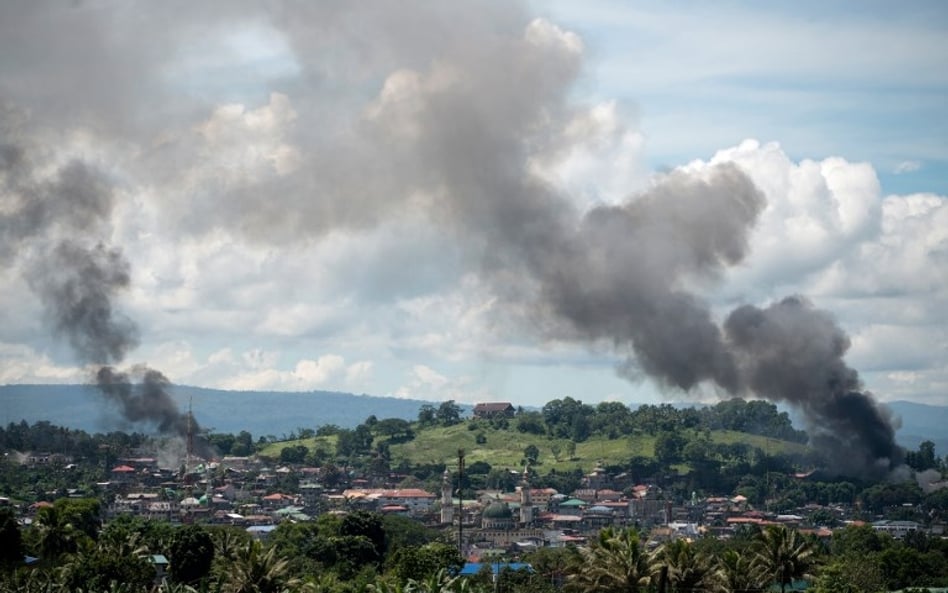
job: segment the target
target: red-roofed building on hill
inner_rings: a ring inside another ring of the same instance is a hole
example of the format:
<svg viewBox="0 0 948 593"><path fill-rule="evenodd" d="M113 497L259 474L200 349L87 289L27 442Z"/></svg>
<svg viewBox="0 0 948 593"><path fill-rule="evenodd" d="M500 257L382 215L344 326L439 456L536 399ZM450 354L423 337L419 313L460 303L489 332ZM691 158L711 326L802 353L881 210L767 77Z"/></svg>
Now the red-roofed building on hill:
<svg viewBox="0 0 948 593"><path fill-rule="evenodd" d="M510 417L514 415L515 409L513 405L509 402L488 402L486 403L479 403L474 406L473 411L474 418Z"/></svg>

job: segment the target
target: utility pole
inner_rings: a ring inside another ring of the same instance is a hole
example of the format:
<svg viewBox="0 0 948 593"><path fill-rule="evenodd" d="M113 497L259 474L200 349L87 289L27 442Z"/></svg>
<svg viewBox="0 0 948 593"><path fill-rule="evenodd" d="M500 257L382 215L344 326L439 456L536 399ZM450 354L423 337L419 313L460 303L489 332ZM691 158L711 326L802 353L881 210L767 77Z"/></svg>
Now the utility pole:
<svg viewBox="0 0 948 593"><path fill-rule="evenodd" d="M462 490L465 459L465 453L463 448L459 448L458 451L458 512L458 548L462 558L464 557L463 542L463 494Z"/></svg>

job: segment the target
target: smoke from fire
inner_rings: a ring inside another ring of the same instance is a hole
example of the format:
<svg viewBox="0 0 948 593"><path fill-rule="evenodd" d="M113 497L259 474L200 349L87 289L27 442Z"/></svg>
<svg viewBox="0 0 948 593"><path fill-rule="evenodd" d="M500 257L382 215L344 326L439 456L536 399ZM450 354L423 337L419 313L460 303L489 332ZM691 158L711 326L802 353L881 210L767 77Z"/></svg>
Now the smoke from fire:
<svg viewBox="0 0 948 593"><path fill-rule="evenodd" d="M0 219L0 254L11 260L18 251L23 255L26 280L41 302L48 323L55 334L67 340L76 358L83 363L98 366L94 380L100 392L129 423L149 425L163 434L184 437L201 429L187 414L181 414L169 393L170 383L159 371L138 365L129 373L117 371L111 365L120 363L139 342L139 331L135 323L116 308L115 300L130 284L130 264L119 247L108 246L109 222L114 199L112 188L106 177L92 167L78 160L71 161L55 173L51 181L39 181L27 148L10 143L0 144L0 174L3 202L7 207ZM202 437L197 435L198 453L206 455L211 452Z"/></svg>
<svg viewBox="0 0 948 593"><path fill-rule="evenodd" d="M843 360L850 342L831 316L796 295L763 307L740 306L720 321L695 287L723 278L727 269L746 260L751 232L766 204L762 193L736 165L721 165L702 171L678 170L656 177L648 188L620 202L583 209L543 174L571 151L589 117L572 93L582 74L584 47L579 37L508 3L409 3L288 4L256 16L283 36L300 72L290 95L272 95L266 117L255 115L252 126L295 123L262 168L242 167L236 181L228 181L215 158L241 141L222 134L215 120L199 127L192 122L168 134L155 132L153 114L140 106L177 105L160 94L165 52L136 51L133 38L172 35L176 19L170 12L134 22L168 24L110 37L110 43L131 43L124 53L100 46L100 22L77 21L73 37L86 53L102 57L94 87L122 89L105 97L92 93L76 98L75 113L94 113L100 130L153 147L137 174L157 185L179 175L189 179L186 203L169 196L161 214L165 223L196 235L222 229L244 240L282 244L320 239L332 232L362 232L412 212L447 234L493 293L499 313L542 340L555 339L596 346L607 343L625 360L618 371L629 378L647 375L666 388L686 392L707 384L724 393L788 403L803 413L814 443L840 472L862 476L885 475L901 462L891 420ZM1 254L29 248L27 276L47 310L52 329L67 337L81 360L103 365L120 362L139 339L134 325L115 310L114 299L129 283L129 262L107 240L113 196L105 176L76 161L43 182L31 174L26 150L12 142L0 150L6 207L0 213ZM166 397L167 381L154 371L139 371L144 383L136 395L127 376L106 366L98 372L101 387L130 420L151 422L165 431L181 431L181 416ZM200 24L245 23L255 9L234 3L202 3L181 34L202 30ZM60 82L51 76L41 96L54 95ZM50 109L45 112L54 122L71 112ZM145 4L141 11L171 11L158 4ZM126 78L133 64L140 89ZM182 164L194 161L196 168L181 173ZM180 131L200 129L200 139ZM63 51L61 69L73 58ZM188 114L208 106L187 105Z"/></svg>

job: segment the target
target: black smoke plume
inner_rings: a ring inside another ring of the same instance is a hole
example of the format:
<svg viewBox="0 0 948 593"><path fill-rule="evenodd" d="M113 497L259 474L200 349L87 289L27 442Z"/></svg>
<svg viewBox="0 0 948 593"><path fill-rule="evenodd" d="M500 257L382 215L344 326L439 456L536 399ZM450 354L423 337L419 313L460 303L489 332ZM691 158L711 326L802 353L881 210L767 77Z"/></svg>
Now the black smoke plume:
<svg viewBox="0 0 948 593"><path fill-rule="evenodd" d="M179 436L184 439L190 438L194 447L194 453L205 458L210 457L211 449L202 435L202 429L191 413L181 413L169 393L171 385L168 379L159 371L139 365L132 368L130 372L120 372L109 366L100 367L96 373L96 382L102 394L120 410L123 417L131 423L151 425L162 434Z"/></svg>
<svg viewBox="0 0 948 593"><path fill-rule="evenodd" d="M834 470L866 477L884 477L902 463L903 451L896 445L892 417L863 388L857 372L845 363L844 356L850 345L849 338L828 313L816 309L802 297L790 297L762 309L749 305L738 308L729 315L724 325L728 340L740 367L747 391L773 401L791 404L804 414L813 444L829 458Z"/></svg>
<svg viewBox="0 0 948 593"><path fill-rule="evenodd" d="M745 175L732 166L718 166L704 180L677 173L667 177L653 189L619 206L604 206L591 210L574 229L553 224L538 234L544 238L535 245L517 246L522 253L541 255L524 259L531 276L538 284L536 313L544 326L565 326L565 335L593 342L605 339L630 356L618 369L625 375L647 374L667 387L688 392L703 383L712 383L728 394L763 398L792 405L803 413L814 446L826 456L833 471L867 478L884 478L902 463L902 451L896 444L891 416L863 389L857 373L844 362L850 339L829 314L817 309L801 297L790 297L763 309L748 305L735 309L720 326L706 303L685 288L689 278L718 275L726 266L737 264L746 256L749 234L764 204L764 198ZM530 239L529 232L509 237L512 242ZM555 215L535 216L534 221L556 220Z"/></svg>
<svg viewBox="0 0 948 593"><path fill-rule="evenodd" d="M107 244L114 198L112 188L105 175L80 160L70 161L46 181L36 180L36 167L26 147L8 142L0 144L0 174L3 202L7 206L0 215L0 259L5 260L23 253L24 272L30 287L38 296L53 334L66 338L77 359L83 363L99 366L94 379L103 396L113 403L128 423L150 425L162 433L182 437L199 434L200 428L189 415L180 413L169 393L170 383L159 371L137 366L129 373L119 372L109 365L121 363L139 343L139 329L132 320L117 309L115 300L130 284L131 268L121 249ZM199 435L195 441L203 455L211 452Z"/></svg>
<svg viewBox="0 0 948 593"><path fill-rule="evenodd" d="M86 246L70 239L59 244L49 253L44 254L30 271L30 285L39 295L55 332L67 337L78 359L85 363L104 364L121 362L129 350L138 345L138 331L136 325L127 317L115 310L113 303L114 295L128 287L130 279L130 265L119 250L102 245Z"/></svg>

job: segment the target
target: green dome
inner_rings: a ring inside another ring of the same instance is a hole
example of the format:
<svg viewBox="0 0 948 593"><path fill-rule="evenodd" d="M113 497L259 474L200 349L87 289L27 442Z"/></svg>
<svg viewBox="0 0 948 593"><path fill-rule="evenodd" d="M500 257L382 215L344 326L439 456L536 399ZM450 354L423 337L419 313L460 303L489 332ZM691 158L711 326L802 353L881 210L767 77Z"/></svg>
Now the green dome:
<svg viewBox="0 0 948 593"><path fill-rule="evenodd" d="M487 519L510 519L513 515L508 503L498 501L490 504L483 512L483 517Z"/></svg>

